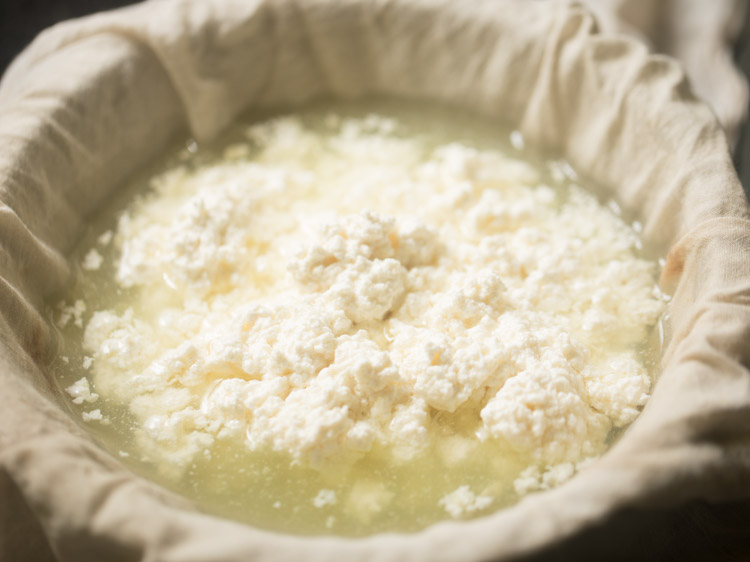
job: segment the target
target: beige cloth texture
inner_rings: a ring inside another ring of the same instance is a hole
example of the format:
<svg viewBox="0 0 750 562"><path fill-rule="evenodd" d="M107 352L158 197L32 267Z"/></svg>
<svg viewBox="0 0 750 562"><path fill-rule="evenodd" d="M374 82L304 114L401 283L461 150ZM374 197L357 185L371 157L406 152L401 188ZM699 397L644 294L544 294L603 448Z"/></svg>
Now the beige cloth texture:
<svg viewBox="0 0 750 562"><path fill-rule="evenodd" d="M684 66L696 94L713 108L732 145L736 144L741 127L747 115L748 97L748 87L746 78L733 62L733 47L746 22L747 0L581 0L597 15L604 33L625 33L637 37L644 42L655 52L664 53L679 59Z"/></svg>
<svg viewBox="0 0 750 562"><path fill-rule="evenodd" d="M750 497L750 211L731 163L727 140L711 111L693 96L680 66L667 57L649 55L645 46L630 39L597 35L595 20L582 7L515 0L257 0L253 1L169 0L152 2L55 26L41 35L13 64L0 83L0 333L0 493L0 552L8 560L56 558L65 561L296 561L300 560L437 561L511 560L536 553L594 527L625 508L672 509L694 499L717 501ZM527 141L559 151L580 172L641 216L646 236L671 249L662 280L674 293L670 314L671 337L651 400L640 417L611 451L560 488L529 496L516 505L475 521L442 523L411 535L388 534L359 539L289 537L199 513L186 501L132 474L102 449L70 418L46 367L55 352L55 335L44 312L45 301L69 284L73 265L65 258L96 210L139 168L180 138L210 139L248 107L293 106L320 95L351 97L374 93L445 102L491 116L521 130Z"/></svg>

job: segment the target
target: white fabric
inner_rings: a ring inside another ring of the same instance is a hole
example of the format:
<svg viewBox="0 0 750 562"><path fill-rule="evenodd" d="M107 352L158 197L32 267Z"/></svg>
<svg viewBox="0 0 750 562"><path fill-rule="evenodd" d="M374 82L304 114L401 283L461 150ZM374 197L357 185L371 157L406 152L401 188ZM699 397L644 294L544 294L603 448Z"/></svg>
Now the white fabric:
<svg viewBox="0 0 750 562"><path fill-rule="evenodd" d="M733 45L745 25L747 4L745 0L582 0L598 17L604 33L625 33L636 37L643 41L654 51L675 57L684 65L695 93L712 107L732 144L736 144L740 129L747 115L748 87L746 78L733 62Z"/></svg>

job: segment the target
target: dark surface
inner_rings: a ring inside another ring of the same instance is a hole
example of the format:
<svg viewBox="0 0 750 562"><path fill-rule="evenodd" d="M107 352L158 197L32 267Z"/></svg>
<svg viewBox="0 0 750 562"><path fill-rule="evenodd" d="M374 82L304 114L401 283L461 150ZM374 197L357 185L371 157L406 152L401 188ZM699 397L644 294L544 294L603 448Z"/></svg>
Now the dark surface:
<svg viewBox="0 0 750 562"><path fill-rule="evenodd" d="M96 12L119 7L136 2L124 0L0 0L0 75L16 55L42 30L60 21Z"/></svg>
<svg viewBox="0 0 750 562"><path fill-rule="evenodd" d="M639 511L628 511L616 514L602 525L570 538L562 544L529 558L520 559L524 562L601 561L637 560L660 562L731 562L750 561L750 502L742 502L713 505L703 502L693 502L677 512ZM0 74L4 71L13 58L43 29L63 20L134 3L120 0L0 0ZM735 153L735 163L747 194L750 183L750 127L745 126ZM738 62L746 74L750 76L750 26L737 44L736 53ZM48 559L50 552L40 551L38 560Z"/></svg>
<svg viewBox="0 0 750 562"><path fill-rule="evenodd" d="M599 525L588 529L552 547L528 557L518 558L516 562L707 562L750 562L750 502L731 502L715 505L702 501L694 501L677 510L662 511L654 510L626 510L616 513Z"/></svg>

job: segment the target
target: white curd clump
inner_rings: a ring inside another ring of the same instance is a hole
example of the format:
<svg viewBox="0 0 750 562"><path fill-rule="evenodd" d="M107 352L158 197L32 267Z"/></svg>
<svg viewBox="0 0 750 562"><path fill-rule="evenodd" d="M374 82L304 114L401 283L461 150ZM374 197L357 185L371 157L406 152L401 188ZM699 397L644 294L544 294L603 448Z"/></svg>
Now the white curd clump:
<svg viewBox="0 0 750 562"><path fill-rule="evenodd" d="M486 509L492 502L492 498L487 496L478 496L471 491L470 487L465 485L460 487L442 498L438 503L454 518L459 518L475 511L480 511Z"/></svg>
<svg viewBox="0 0 750 562"><path fill-rule="evenodd" d="M655 286L655 264L639 257L640 242L630 226L588 192L566 179L561 187L519 155L458 143L432 143L418 135L402 134L399 121L381 116L347 117L328 115L317 129L295 116L280 117L248 127L246 140L226 147L222 157L194 166L189 158L153 178L150 192L139 196L82 261L85 270L99 270L111 239L114 249L110 270L123 297L88 312L83 341L89 371L67 390L77 404L98 399L122 405L134 421L137 446L168 473L181 474L223 442L248 451L272 451L323 472L332 462L350 464L376 450L387 451L394 464L406 463L432 448L448 469L471 458L473 448L489 442L524 459L512 485L518 494L545 488L573 476L576 464L603 453L612 430L631 424L648 399L652 381L640 349L664 309L664 299ZM358 484L347 498L325 487L308 503L319 509L349 508L365 521L393 501L381 483ZM464 485L444 490L438 506L454 518L481 511L493 504L493 492ZM83 303L61 309L61 323L81 318ZM100 419L96 409L86 419Z"/></svg>

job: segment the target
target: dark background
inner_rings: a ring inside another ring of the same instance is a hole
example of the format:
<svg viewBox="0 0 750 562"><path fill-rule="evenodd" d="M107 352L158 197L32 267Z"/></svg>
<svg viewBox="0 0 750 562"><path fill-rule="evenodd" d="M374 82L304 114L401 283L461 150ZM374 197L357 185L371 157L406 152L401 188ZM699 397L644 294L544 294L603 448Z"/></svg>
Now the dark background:
<svg viewBox="0 0 750 562"><path fill-rule="evenodd" d="M132 1L116 0L0 0L0 75L4 71L13 58L42 30L60 21L126 5L136 3Z"/></svg>
<svg viewBox="0 0 750 562"><path fill-rule="evenodd" d="M116 0L0 0L0 75L4 71L13 58L42 30L60 21L126 5L136 3L132 1Z"/></svg>
<svg viewBox="0 0 750 562"><path fill-rule="evenodd" d="M714 506L702 502L693 502L677 513L641 512L624 512L616 515L603 528L593 529L529 560L546 562L571 560L571 555L577 560L629 560L633 553L637 553L640 560L713 562L750 561L750 502L740 502ZM135 3L121 0L0 0L0 75L20 51L43 29L63 20ZM735 162L746 193L750 192L750 128L745 125L735 155ZM746 75L750 75L750 26L746 25L746 29L736 46L736 59ZM632 534L628 530L638 527L651 531Z"/></svg>

